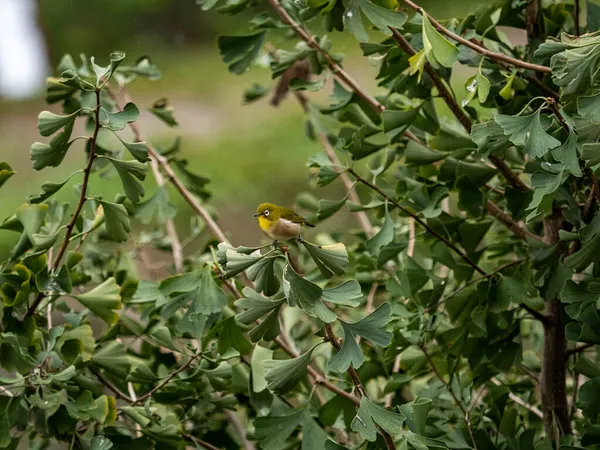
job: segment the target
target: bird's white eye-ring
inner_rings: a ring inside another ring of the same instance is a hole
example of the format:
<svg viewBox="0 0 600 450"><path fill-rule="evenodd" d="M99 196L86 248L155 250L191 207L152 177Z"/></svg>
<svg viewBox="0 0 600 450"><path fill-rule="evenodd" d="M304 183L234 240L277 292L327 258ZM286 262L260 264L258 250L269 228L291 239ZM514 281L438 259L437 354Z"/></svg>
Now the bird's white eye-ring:
<svg viewBox="0 0 600 450"><path fill-rule="evenodd" d="M269 210L265 210L264 215L266 217L270 216L269 215Z"/></svg>

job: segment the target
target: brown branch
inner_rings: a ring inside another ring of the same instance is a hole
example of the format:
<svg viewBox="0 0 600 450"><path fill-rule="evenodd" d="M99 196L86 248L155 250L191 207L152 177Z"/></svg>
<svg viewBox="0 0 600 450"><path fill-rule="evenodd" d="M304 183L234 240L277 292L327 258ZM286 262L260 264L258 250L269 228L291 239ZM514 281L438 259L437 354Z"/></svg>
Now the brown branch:
<svg viewBox="0 0 600 450"><path fill-rule="evenodd" d="M438 91L439 94L445 102L450 110L465 129L470 134L472 126L472 121L460 106L439 75L431 65L430 63L426 61L424 67L430 79ZM503 159L497 156L491 155L488 158L497 169L509 182L514 187L524 191L530 189L527 185L521 181L517 175L510 169ZM390 27L394 39L398 44L402 50L410 56L414 56L417 52L404 37L401 33Z"/></svg>
<svg viewBox="0 0 600 450"><path fill-rule="evenodd" d="M509 398L514 402L528 410L539 418L543 418L543 412L538 408L526 402L512 392L509 392ZM491 381L492 383L498 386L502 386L502 383L496 378L492 376Z"/></svg>
<svg viewBox="0 0 600 450"><path fill-rule="evenodd" d="M184 370L189 367L192 362L202 355L202 352L198 352L190 357L188 361L182 365L168 376L162 382L157 385L147 393L137 398L137 400L131 402L132 407L133 406L152 396L155 393L166 385L178 374Z"/></svg>
<svg viewBox="0 0 600 450"><path fill-rule="evenodd" d="M277 0L268 0L269 3L283 22L289 26L308 46L322 55L327 62L330 69L334 74L338 78L342 81L353 91L362 98L372 107L380 112L384 110L384 106L367 92L346 72L334 61L327 51L320 46L315 37L310 34L303 26L295 22L294 20L280 4Z"/></svg>
<svg viewBox="0 0 600 450"><path fill-rule="evenodd" d="M537 311L526 304L521 302L518 306L526 311L536 319L544 324L548 324L548 319L544 314Z"/></svg>
<svg viewBox="0 0 600 450"><path fill-rule="evenodd" d="M201 446L208 450L221 450L220 448L213 445L188 433L183 433L182 435L185 439Z"/></svg>
<svg viewBox="0 0 600 450"><path fill-rule="evenodd" d="M360 378L354 367L351 364L347 371L352 380L359 397L368 397ZM331 325L325 322L325 327L326 341L330 342L335 349L339 352L341 349L341 345L334 335ZM378 430L384 440L388 450L394 450L396 447L393 439L390 434L377 425Z"/></svg>
<svg viewBox="0 0 600 450"><path fill-rule="evenodd" d="M444 84L443 81L435 71L429 62L425 62L424 68L438 92L449 108L468 133L471 132L472 123L470 119L458 103ZM410 56L414 56L417 52L397 29L390 28L394 39L402 50Z"/></svg>
<svg viewBox="0 0 600 450"><path fill-rule="evenodd" d="M537 235L522 227L507 213L499 208L496 204L489 200L486 203L486 209L490 215L498 220L509 230L518 237L525 239L528 237L543 242L543 238Z"/></svg>
<svg viewBox="0 0 600 450"><path fill-rule="evenodd" d="M595 346L597 344L586 344L581 346L566 350L565 353L566 358L580 353L583 352L588 349Z"/></svg>
<svg viewBox="0 0 600 450"><path fill-rule="evenodd" d="M74 227L84 205L87 199L87 189L92 168L96 155L96 142L101 125L99 119L101 105L100 100L100 90L96 89L95 93L96 101L96 106L94 109L95 124L93 134L89 139L90 145L88 160L86 167L84 169L84 175L82 183L80 196L77 204L71 219L67 225L64 239L52 265L52 271L55 271L58 267L62 258L67 250ZM25 318L29 317L34 314L36 309L45 296L43 292L40 292L25 314Z"/></svg>
<svg viewBox="0 0 600 450"><path fill-rule="evenodd" d="M453 399L456 405L462 412L464 416L464 421L473 444L473 448L477 450L477 446L474 437L469 417L469 412L456 396L439 371L435 365L431 357L424 344L421 344L419 347L424 354L428 362L430 367L436 376L444 386L449 393Z"/></svg>
<svg viewBox="0 0 600 450"><path fill-rule="evenodd" d="M255 447L253 443L247 439L246 433L245 429L240 422L237 416L233 411L226 409L225 414L228 420L236 432L241 442L241 447L245 450L255 450Z"/></svg>
<svg viewBox="0 0 600 450"><path fill-rule="evenodd" d="M568 134L570 130L569 127L557 106L557 103L554 98L547 98L546 101L547 103L550 107L553 113L563 128Z"/></svg>
<svg viewBox="0 0 600 450"><path fill-rule="evenodd" d="M125 394L123 393L105 378L104 378L102 374L92 367L89 367L89 369L96 377L101 383L114 393L116 397L126 401L133 404L134 400Z"/></svg>
<svg viewBox="0 0 600 450"><path fill-rule="evenodd" d="M551 73L551 68L546 66L529 63L518 59L516 59L501 53L491 51L472 42L454 33L446 28L431 16L421 7L410 0L403 0L407 5L416 11L423 15L426 15L430 22L438 31L461 44L466 46L479 53L494 59L502 61L518 67L535 71L547 73Z"/></svg>
<svg viewBox="0 0 600 450"><path fill-rule="evenodd" d="M395 200L383 192L380 188L364 179L356 173L353 169L349 168L348 172L357 179L357 181L367 186L378 193L384 198L405 213L411 217L430 233L434 235L437 239L441 241L458 255L468 264L474 269L482 275L487 276L488 274L469 258L470 257L446 238L433 229L423 220L417 215L413 213L401 205Z"/></svg>

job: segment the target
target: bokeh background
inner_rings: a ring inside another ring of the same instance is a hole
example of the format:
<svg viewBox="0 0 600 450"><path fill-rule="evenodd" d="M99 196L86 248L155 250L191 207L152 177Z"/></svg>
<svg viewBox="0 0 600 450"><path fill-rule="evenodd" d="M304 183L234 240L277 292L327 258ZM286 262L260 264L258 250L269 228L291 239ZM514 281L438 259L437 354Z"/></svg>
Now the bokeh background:
<svg viewBox="0 0 600 450"><path fill-rule="evenodd" d="M141 127L147 140L157 145L166 145L177 136L182 136L182 152L189 160L190 168L212 180L210 187L213 197L210 202L218 210L220 223L230 233L233 243L250 245L262 239L252 215L258 203L266 201L293 206L300 191L311 191L305 161L320 148L305 137L302 111L291 96L276 110L265 99L243 106L243 92L254 84L273 85L268 68L259 65L248 74L238 76L231 74L220 60L216 40L219 34L234 34L247 32L246 16L222 16L204 11L192 0L0 0L0 159L9 163L18 173L2 190L0 202L0 221L9 215L46 181L60 182L84 163L83 146L73 145L62 166L37 172L30 167L29 148L34 141L45 141L37 132L37 114L43 109L58 110L43 103L45 77L56 74L54 69L64 53L93 55L104 65L113 50L124 50L130 63L147 54L164 74L159 81L139 81L132 84L131 95L142 111L163 96L174 106L179 127L171 130L148 114L141 114ZM374 79L378 62L363 57L356 41L333 31L334 51L346 53L344 67L375 95L378 91ZM420 4L438 18L459 16L481 4L484 0L421 0ZM112 197L120 190L119 180L94 177L91 183L91 193ZM190 224L190 210L173 194L172 202L181 207L175 221L184 235ZM9 251L16 234L0 230L0 252ZM74 181L57 195L60 200L75 200ZM336 199L342 197L342 191L334 186L317 195ZM271 38L275 46L290 46L283 34ZM311 94L319 103L326 104L328 92ZM147 195L151 192L154 181L150 173L146 181ZM460 76L452 82L461 90ZM335 227L340 223L325 223L324 227ZM332 220L344 221L343 216Z"/></svg>

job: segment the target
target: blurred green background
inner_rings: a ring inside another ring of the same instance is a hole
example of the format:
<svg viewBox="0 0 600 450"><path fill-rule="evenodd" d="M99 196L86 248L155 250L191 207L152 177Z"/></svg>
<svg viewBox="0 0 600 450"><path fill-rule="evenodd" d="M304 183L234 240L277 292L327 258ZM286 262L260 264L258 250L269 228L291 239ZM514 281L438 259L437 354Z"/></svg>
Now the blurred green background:
<svg viewBox="0 0 600 450"><path fill-rule="evenodd" d="M94 55L103 64L112 50L124 50L130 63L147 54L163 73L162 79L154 82L142 81L133 83L130 94L141 109L166 96L174 107L180 128L169 129L148 114L142 114L140 121L145 138L156 144L167 144L176 136L182 136L182 149L193 170L211 179L212 203L219 213L219 221L231 237L234 244L253 244L262 239L252 215L258 203L266 201L292 206L298 193L310 189L305 162L320 148L304 136L304 121L298 103L291 97L275 110L266 99L242 107L243 92L257 81L266 87L272 84L268 68L258 67L242 77L231 74L220 60L216 43L217 35L242 33L247 30L246 20L251 15L232 17L203 12L194 0L39 0L36 4L36 24L43 38L50 66L54 68L64 53ZM74 144L61 167L37 172L31 169L28 153L32 142L46 140L38 135L36 124L38 112L45 108L57 112L56 106L44 106L42 91L30 98L17 100L0 99L0 159L8 162L18 173L3 189L0 205L0 220L9 215L46 181L58 182L83 165L83 146ZM345 68L375 95L377 90L374 80L376 63L362 56L356 40L335 32L330 36L334 42L334 51L346 53ZM483 0L453 1L429 0L419 2L438 18L464 15ZM91 193L111 197L122 188L117 179L105 179L92 177ZM183 235L189 225L190 211L174 193L171 200L181 208L175 220ZM15 237L15 233L0 231L0 252L7 252ZM81 181L75 176L70 186L63 189L58 197L63 200L75 200L73 185ZM317 195L334 199L342 196L341 190L335 186ZM326 104L329 84L325 92L311 95L319 102ZM154 181L150 173L146 181L147 195L151 192ZM282 34L271 40L274 45L286 45ZM324 224L327 229L339 223Z"/></svg>

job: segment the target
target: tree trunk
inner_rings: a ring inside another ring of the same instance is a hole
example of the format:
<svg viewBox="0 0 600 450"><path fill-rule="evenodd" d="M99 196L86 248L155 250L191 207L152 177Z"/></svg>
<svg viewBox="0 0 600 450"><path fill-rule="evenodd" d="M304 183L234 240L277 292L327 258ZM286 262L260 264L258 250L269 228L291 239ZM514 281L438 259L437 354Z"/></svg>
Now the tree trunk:
<svg viewBox="0 0 600 450"><path fill-rule="evenodd" d="M544 347L541 378L540 382L545 428L547 436L553 439L562 434L572 434L572 430L566 393L566 378L567 370L565 325L562 320L560 298L554 297L545 302ZM544 221L544 240L549 244L556 244L559 240L558 232L561 228L563 222L561 213L557 209L552 216Z"/></svg>

